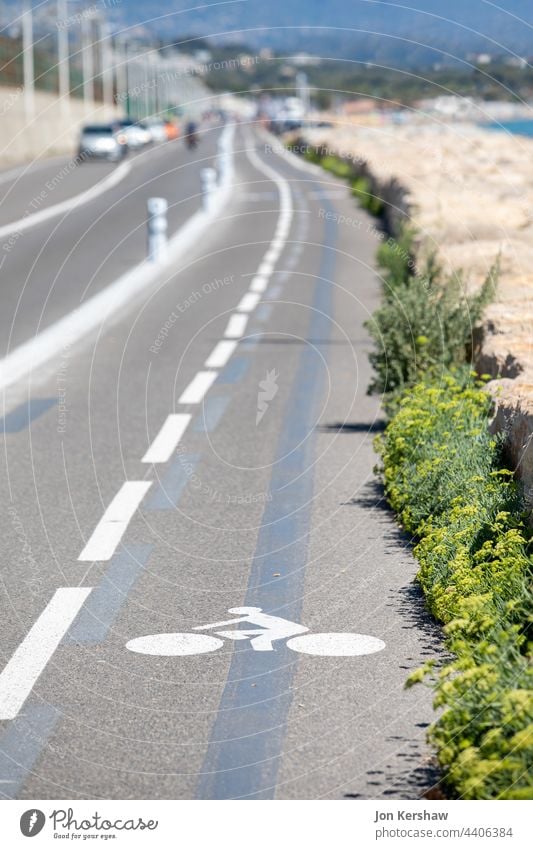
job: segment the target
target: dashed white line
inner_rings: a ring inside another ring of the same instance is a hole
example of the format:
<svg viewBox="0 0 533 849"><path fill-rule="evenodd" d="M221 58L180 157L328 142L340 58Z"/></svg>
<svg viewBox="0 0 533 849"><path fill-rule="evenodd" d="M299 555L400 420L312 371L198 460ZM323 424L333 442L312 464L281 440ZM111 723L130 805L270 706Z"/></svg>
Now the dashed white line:
<svg viewBox="0 0 533 849"><path fill-rule="evenodd" d="M217 371L199 371L186 388L180 397L178 403L183 404L195 404L201 402L209 389L217 377Z"/></svg>
<svg viewBox="0 0 533 849"><path fill-rule="evenodd" d="M78 558L79 561L104 561L110 559L114 553L131 519L152 483L151 481L126 481L111 502Z"/></svg>
<svg viewBox="0 0 533 849"><path fill-rule="evenodd" d="M248 315L240 313L236 313L231 315L224 334L226 338L241 338L243 335L247 325L248 319Z"/></svg>
<svg viewBox="0 0 533 849"><path fill-rule="evenodd" d="M46 607L16 650L0 675L0 720L8 720L15 718L53 654L65 633L93 588L90 587L58 588Z"/></svg>
<svg viewBox="0 0 533 849"><path fill-rule="evenodd" d="M269 280L268 276L264 275L257 275L253 277L253 278L249 288L250 292L256 292L261 293L265 291L268 285Z"/></svg>
<svg viewBox="0 0 533 849"><path fill-rule="evenodd" d="M228 361L237 347L238 342L233 340L221 340L215 347L208 358L205 363L206 367L211 368L220 368L226 365Z"/></svg>
<svg viewBox="0 0 533 849"><path fill-rule="evenodd" d="M242 298L237 307L238 312L252 312L255 308L260 300L260 294L253 292L247 292Z"/></svg>
<svg viewBox="0 0 533 849"><path fill-rule="evenodd" d="M164 463L169 459L176 448L184 433L191 419L191 414L172 414L168 416L160 430L142 459L142 463Z"/></svg>
<svg viewBox="0 0 533 849"><path fill-rule="evenodd" d="M272 262L263 261L259 267L257 273L260 275L270 276L272 274L274 267Z"/></svg>

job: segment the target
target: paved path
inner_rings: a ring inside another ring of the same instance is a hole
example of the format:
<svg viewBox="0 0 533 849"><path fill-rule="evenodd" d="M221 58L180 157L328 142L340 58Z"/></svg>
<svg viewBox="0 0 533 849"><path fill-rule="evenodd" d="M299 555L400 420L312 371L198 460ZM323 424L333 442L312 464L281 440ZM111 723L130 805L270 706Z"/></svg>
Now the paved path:
<svg viewBox="0 0 533 849"><path fill-rule="evenodd" d="M379 281L372 267L376 244L372 221L355 207L347 189L328 176L296 167L268 148L259 133L237 129L234 188L224 212L186 260L96 338L65 351L47 377L33 376L23 403L6 414L2 474L2 576L0 642L5 667L0 682L0 794L8 798L417 798L432 782L424 728L432 720L431 695L420 688L404 691L405 677L439 649L412 581L417 567L383 502L374 478L372 440L382 423L377 399L367 397L369 340L362 324L379 301ZM127 261L143 254L136 228L151 173L150 194L163 194L189 209L199 166L189 158L178 176L165 177L170 151L146 160L146 172L132 171L129 202L122 182L108 231L99 223L98 237L89 234L89 222L112 205L104 197L76 213L74 224L85 232L57 294L53 314L64 314L82 290L83 266L92 260L102 287L126 260L112 246L123 235L131 246ZM42 280L46 291L66 252L64 233L52 233ZM16 317L20 340L33 327L40 304L37 286ZM40 233L23 236L30 263ZM14 316L9 284L3 332ZM197 154L214 153L215 132ZM345 634L315 641L310 634Z"/></svg>

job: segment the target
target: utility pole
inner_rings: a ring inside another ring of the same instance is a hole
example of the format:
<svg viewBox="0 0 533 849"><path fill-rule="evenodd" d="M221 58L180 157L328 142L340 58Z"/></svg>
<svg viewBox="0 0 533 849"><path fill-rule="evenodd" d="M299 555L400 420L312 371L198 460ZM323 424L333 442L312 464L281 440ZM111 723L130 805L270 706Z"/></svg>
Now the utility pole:
<svg viewBox="0 0 533 849"><path fill-rule="evenodd" d="M31 0L24 0L24 9L22 17L22 36L23 58L23 77L24 99L25 115L27 122L33 118L35 111L34 80L33 28L33 16Z"/></svg>
<svg viewBox="0 0 533 849"><path fill-rule="evenodd" d="M94 80L93 25L92 14L84 14L82 21L82 60L83 90L85 107L93 108L94 98Z"/></svg>
<svg viewBox="0 0 533 849"><path fill-rule="evenodd" d="M100 65L102 77L102 97L104 105L112 108L114 102L113 97L114 72L113 69L113 57L111 49L109 30L107 22L101 17L98 18L99 30L100 60Z"/></svg>
<svg viewBox="0 0 533 849"><path fill-rule="evenodd" d="M303 107L304 117L307 117L309 111L310 103L308 79L306 73L301 72L296 75L297 94L302 103Z"/></svg>
<svg viewBox="0 0 533 849"><path fill-rule="evenodd" d="M58 31L57 41L58 61L58 91L62 114L66 114L69 112L70 100L69 48L69 39L67 13L67 0L57 0L57 19L56 23Z"/></svg>

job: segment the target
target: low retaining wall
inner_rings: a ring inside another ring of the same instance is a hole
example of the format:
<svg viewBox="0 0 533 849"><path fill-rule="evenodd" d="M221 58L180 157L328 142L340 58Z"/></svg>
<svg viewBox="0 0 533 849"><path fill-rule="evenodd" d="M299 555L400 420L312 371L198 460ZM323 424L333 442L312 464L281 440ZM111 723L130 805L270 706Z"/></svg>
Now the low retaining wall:
<svg viewBox="0 0 533 849"><path fill-rule="evenodd" d="M496 409L491 429L504 435L507 459L523 482L528 503L533 507L533 191L530 187L530 164L533 158L533 140L485 131L471 125L456 127L417 125L409 128L393 126L371 129L338 128L311 131L298 141L300 152L306 149L337 156L354 168L356 174L367 179L373 193L385 203L383 226L389 235L396 236L402 223L412 221L421 234L438 253L448 271L463 269L468 284L476 289L499 254L501 263L501 280L495 302L488 307L483 325L474 335L475 362L480 372L494 376L487 386L494 399Z"/></svg>
<svg viewBox="0 0 533 849"><path fill-rule="evenodd" d="M24 92L22 88L0 87L0 118L2 126L0 141L0 168L52 155L73 153L76 149L79 132L81 125L88 122L104 122L114 117L120 117L121 111L115 107L108 107L98 103L86 107L82 100L71 98L65 106L51 93L36 91L34 117L27 122L24 101Z"/></svg>

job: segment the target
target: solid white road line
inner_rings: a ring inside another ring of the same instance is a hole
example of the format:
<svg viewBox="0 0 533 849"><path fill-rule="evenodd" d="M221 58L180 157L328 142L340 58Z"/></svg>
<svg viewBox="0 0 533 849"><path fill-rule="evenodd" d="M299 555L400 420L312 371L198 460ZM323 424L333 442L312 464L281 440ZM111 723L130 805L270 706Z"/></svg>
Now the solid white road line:
<svg viewBox="0 0 533 849"><path fill-rule="evenodd" d="M92 589L86 587L58 588L46 607L16 650L0 675L0 720L9 720L15 718L53 654L65 633L73 621Z"/></svg>
<svg viewBox="0 0 533 849"><path fill-rule="evenodd" d="M237 341L229 340L221 340L215 347L206 361L205 366L209 368L220 368L226 365L228 361L237 347L238 343Z"/></svg>
<svg viewBox="0 0 533 849"><path fill-rule="evenodd" d="M217 376L217 371L199 371L186 388L180 397L177 403L184 404L195 404L202 401L206 393L213 383Z"/></svg>
<svg viewBox="0 0 533 849"><path fill-rule="evenodd" d="M47 208L0 227L0 238L15 232L21 232L45 221L72 210L88 202L93 200L119 183L131 172L132 166L130 162L124 162L116 168L113 172L90 188L73 197Z"/></svg>
<svg viewBox="0 0 533 849"><path fill-rule="evenodd" d="M104 561L110 559L114 553L131 519L152 483L151 481L126 481L111 502L78 558L79 561Z"/></svg>
<svg viewBox="0 0 533 849"><path fill-rule="evenodd" d="M247 292L242 298L237 307L237 310L241 312L252 312L255 308L260 300L260 294L252 292Z"/></svg>
<svg viewBox="0 0 533 849"><path fill-rule="evenodd" d="M231 315L224 334L226 338L240 338L243 336L248 320L248 316L241 313L236 313Z"/></svg>
<svg viewBox="0 0 533 849"><path fill-rule="evenodd" d="M142 463L163 463L168 461L183 435L191 419L191 414L171 414L167 418L156 437L142 459Z"/></svg>

